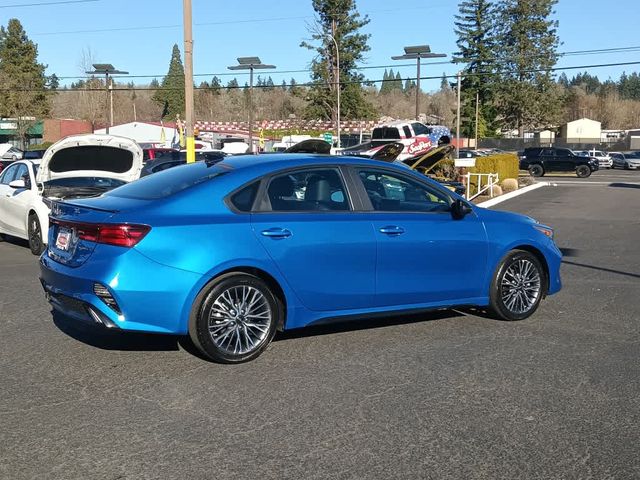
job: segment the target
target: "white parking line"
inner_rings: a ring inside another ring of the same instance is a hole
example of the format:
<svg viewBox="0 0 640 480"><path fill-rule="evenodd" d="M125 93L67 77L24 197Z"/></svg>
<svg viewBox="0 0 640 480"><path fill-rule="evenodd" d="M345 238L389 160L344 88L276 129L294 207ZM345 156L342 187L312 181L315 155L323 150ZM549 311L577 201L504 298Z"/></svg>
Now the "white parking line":
<svg viewBox="0 0 640 480"><path fill-rule="evenodd" d="M476 205L484 208L488 208L495 205L518 196L539 188L550 185L550 182L538 182L523 188L500 196L486 201Z"/></svg>

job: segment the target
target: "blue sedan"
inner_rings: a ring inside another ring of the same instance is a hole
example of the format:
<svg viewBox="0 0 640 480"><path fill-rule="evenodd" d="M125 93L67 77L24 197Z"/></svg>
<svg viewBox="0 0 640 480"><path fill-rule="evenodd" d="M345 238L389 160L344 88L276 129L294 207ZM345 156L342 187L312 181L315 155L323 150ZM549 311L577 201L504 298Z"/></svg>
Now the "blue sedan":
<svg viewBox="0 0 640 480"><path fill-rule="evenodd" d="M268 346L277 330L288 330L336 319L367 319L375 315L463 306L485 307L498 318L521 321L535 312L544 296L559 292L561 254L553 241L553 230L524 215L480 209L426 177L402 167L363 158L292 154L229 157L220 162L197 162L148 176L95 198L56 203L52 209L48 248L41 258L41 281L53 308L78 321L93 322L112 329L188 335L205 356L219 362L235 363L254 359Z"/></svg>

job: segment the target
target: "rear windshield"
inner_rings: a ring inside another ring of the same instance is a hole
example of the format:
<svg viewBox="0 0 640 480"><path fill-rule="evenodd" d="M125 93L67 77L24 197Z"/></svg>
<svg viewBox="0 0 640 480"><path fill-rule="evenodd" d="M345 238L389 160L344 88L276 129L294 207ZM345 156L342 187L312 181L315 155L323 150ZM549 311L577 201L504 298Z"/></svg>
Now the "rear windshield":
<svg viewBox="0 0 640 480"><path fill-rule="evenodd" d="M393 127L381 127L373 129L372 139L399 139L400 135L398 129Z"/></svg>
<svg viewBox="0 0 640 480"><path fill-rule="evenodd" d="M111 191L105 195L112 196L148 200L164 198L170 196L193 186L207 181L228 171L228 167L224 168L208 164L205 162L198 162L190 164L184 165L169 169L147 176L118 188Z"/></svg>
<svg viewBox="0 0 640 480"><path fill-rule="evenodd" d="M97 177L76 177L72 178L64 178L51 180L44 183L45 186L50 187L94 187L115 188L123 185L127 182L111 178Z"/></svg>
<svg viewBox="0 0 640 480"><path fill-rule="evenodd" d="M133 163L133 152L116 147L100 146L73 146L75 147L62 149L54 154L49 163L49 169L53 172L58 173L81 170L93 170L117 173L124 173L131 170Z"/></svg>

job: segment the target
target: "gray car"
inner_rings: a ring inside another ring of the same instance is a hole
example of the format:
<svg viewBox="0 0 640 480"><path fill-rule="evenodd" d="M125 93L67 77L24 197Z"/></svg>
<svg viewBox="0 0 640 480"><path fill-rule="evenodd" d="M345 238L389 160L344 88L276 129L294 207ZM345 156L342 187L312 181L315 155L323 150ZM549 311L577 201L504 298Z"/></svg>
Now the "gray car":
<svg viewBox="0 0 640 480"><path fill-rule="evenodd" d="M640 169L640 152L614 152L610 154L613 163L611 168L638 169Z"/></svg>

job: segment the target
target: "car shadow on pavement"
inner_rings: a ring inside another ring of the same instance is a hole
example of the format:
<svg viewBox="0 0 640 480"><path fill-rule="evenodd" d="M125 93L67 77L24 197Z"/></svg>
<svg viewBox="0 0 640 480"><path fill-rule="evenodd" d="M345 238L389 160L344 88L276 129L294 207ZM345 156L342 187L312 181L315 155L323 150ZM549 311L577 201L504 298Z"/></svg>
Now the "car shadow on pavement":
<svg viewBox="0 0 640 480"><path fill-rule="evenodd" d="M619 188L623 188L640 189L640 184L622 183L613 183L609 184L609 187Z"/></svg>
<svg viewBox="0 0 640 480"><path fill-rule="evenodd" d="M54 323L58 329L70 337L88 345L105 350L136 351L172 351L179 350L179 341L181 337L171 335L153 334L113 330L107 330L106 328L88 323L81 323L54 310L52 314Z"/></svg>
<svg viewBox="0 0 640 480"><path fill-rule="evenodd" d="M562 263L565 264L584 268L601 271L614 274L636 278L640 278L640 274L612 269L585 264L563 260Z"/></svg>
<svg viewBox="0 0 640 480"><path fill-rule="evenodd" d="M307 337L328 335L353 331L390 327L395 326L464 316L464 313L452 310L436 310L427 312L415 313L411 313L389 314L385 316L373 316L370 318L346 319L342 319L314 325L306 327L277 333L273 341L283 341Z"/></svg>

